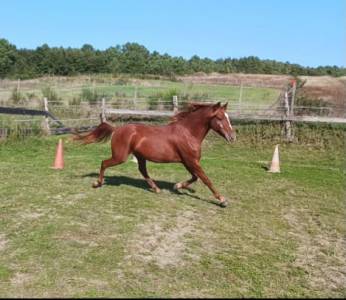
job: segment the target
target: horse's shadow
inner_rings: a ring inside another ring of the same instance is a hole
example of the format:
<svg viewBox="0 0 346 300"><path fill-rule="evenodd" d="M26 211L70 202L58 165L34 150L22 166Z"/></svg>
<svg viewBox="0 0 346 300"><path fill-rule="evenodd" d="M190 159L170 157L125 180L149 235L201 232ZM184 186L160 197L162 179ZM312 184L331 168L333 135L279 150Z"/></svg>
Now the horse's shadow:
<svg viewBox="0 0 346 300"><path fill-rule="evenodd" d="M147 183L144 179L134 178L126 176L118 176L104 176L104 185L108 185L117 186L126 185L142 189L149 192L156 193L151 190ZM182 190L178 190L174 189L174 183L166 181L156 180L154 181L160 189L168 190L173 193L179 195L183 195L187 196L203 201L210 203L217 204L213 201L201 198L197 195L193 195L190 193L195 193L194 189L190 188ZM98 178L99 174L94 172L93 173L89 173L82 176L83 177L93 177Z"/></svg>

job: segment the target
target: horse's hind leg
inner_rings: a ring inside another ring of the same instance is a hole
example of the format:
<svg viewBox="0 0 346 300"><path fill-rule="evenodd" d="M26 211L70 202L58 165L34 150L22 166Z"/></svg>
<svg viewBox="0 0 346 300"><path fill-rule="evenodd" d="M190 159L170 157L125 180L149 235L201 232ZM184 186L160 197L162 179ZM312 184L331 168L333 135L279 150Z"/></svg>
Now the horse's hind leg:
<svg viewBox="0 0 346 300"><path fill-rule="evenodd" d="M160 190L155 183L150 177L147 171L146 165L146 161L144 158L137 156L136 157L138 161L138 168L140 172L143 176L151 188L157 193L161 192L160 191Z"/></svg>
<svg viewBox="0 0 346 300"><path fill-rule="evenodd" d="M105 160L102 161L100 171L98 180L94 182L92 186L95 188L100 187L103 185L104 181L104 173L107 168L120 164L126 161L128 155L124 156L119 156L113 157L109 159Z"/></svg>
<svg viewBox="0 0 346 300"><path fill-rule="evenodd" d="M122 130L124 131L119 131L114 136L113 134L111 142L112 158L102 161L98 180L92 186L96 188L101 186L104 182L104 173L106 169L112 166L118 165L126 161L131 151L130 147L133 134L132 134L131 130Z"/></svg>

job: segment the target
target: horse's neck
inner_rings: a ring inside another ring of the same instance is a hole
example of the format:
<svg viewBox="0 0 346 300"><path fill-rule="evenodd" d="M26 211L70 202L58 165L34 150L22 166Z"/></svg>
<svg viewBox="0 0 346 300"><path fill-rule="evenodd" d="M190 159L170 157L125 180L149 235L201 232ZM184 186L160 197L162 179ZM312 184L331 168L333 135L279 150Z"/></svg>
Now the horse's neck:
<svg viewBox="0 0 346 300"><path fill-rule="evenodd" d="M198 116L194 116L188 119L185 119L183 123L185 128L187 129L194 138L201 143L203 143L202 142L206 136L210 128L209 123L210 120L204 117Z"/></svg>

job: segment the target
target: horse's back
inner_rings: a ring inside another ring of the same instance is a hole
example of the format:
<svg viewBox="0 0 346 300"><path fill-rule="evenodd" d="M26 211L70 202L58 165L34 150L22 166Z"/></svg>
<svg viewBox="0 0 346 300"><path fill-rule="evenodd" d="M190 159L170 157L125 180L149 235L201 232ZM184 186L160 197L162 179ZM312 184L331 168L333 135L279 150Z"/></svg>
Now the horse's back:
<svg viewBox="0 0 346 300"><path fill-rule="evenodd" d="M137 138L144 137L152 139L168 139L172 137L173 131L171 126L167 125L161 125L163 126L155 125L148 125L144 124L130 123L116 128L116 134L119 135L135 135Z"/></svg>
<svg viewBox="0 0 346 300"><path fill-rule="evenodd" d="M117 128L113 137L114 141L115 152L117 147L121 147L127 144L129 148L129 151L148 160L155 162L179 162L180 158L178 154L174 136L175 136L173 127L169 125L158 126L141 124L128 124Z"/></svg>

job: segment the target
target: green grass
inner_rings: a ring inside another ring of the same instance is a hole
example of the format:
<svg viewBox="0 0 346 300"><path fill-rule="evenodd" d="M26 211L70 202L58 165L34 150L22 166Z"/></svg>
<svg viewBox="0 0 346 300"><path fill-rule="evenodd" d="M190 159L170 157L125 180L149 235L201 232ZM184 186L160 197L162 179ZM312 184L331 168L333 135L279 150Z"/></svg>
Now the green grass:
<svg viewBox="0 0 346 300"><path fill-rule="evenodd" d="M211 135L205 142L202 164L206 172L220 192L230 200L230 206L224 209L213 204L213 197L207 188L199 181L193 185L194 191L184 191L178 194L173 191L173 184L189 177L183 167L177 164L148 164L148 171L162 189L160 195L151 192L137 170L137 165L131 161L106 171L106 184L100 189L92 189L91 184L96 178L101 160L110 157L110 143L84 146L75 145L64 135L65 169L60 171L51 169L59 137L33 138L0 144L0 293L1 297L342 297L346 296L345 283L344 221L345 215L344 198L345 176L344 148L322 148L318 145L280 144L281 174L268 174L264 167L272 158L274 144L250 145L245 138L239 135L239 142L229 145Z"/></svg>

